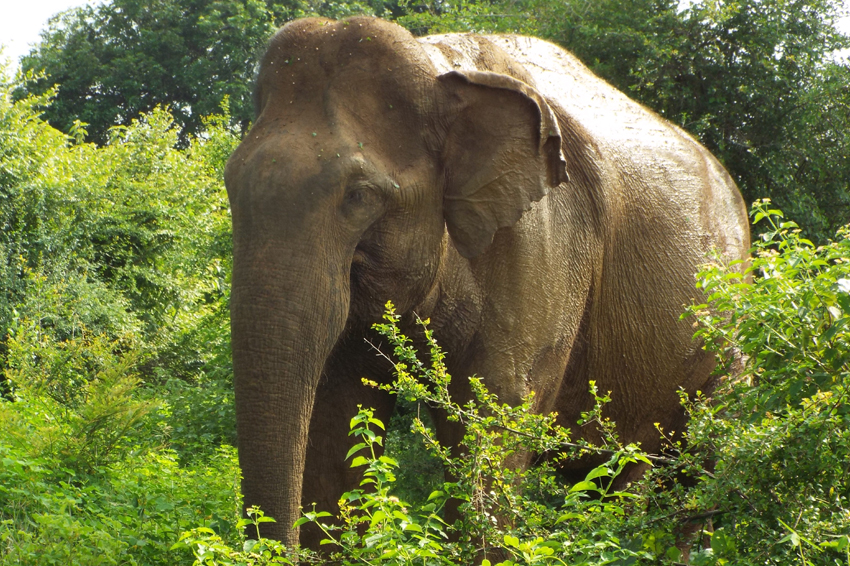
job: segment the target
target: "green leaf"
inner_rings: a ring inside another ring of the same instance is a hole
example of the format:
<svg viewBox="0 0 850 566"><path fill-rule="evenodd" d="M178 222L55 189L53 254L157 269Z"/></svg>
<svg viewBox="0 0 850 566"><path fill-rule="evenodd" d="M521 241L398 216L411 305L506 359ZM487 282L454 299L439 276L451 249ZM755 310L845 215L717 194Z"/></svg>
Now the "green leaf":
<svg viewBox="0 0 850 566"><path fill-rule="evenodd" d="M610 477L613 472L614 471L604 465L603 466L599 466L590 471L585 478L585 482L601 477Z"/></svg>
<svg viewBox="0 0 850 566"><path fill-rule="evenodd" d="M357 443L359 444L355 444L351 449L350 448L346 455L345 460L347 460L354 454L362 449L363 449L367 447L366 443Z"/></svg>
<svg viewBox="0 0 850 566"><path fill-rule="evenodd" d="M516 537L505 533L503 539L506 545L515 548L519 548L519 539Z"/></svg>
<svg viewBox="0 0 850 566"><path fill-rule="evenodd" d="M259 542L258 540L253 539L249 539L244 541L243 546L243 552L250 553L256 546Z"/></svg>
<svg viewBox="0 0 850 566"><path fill-rule="evenodd" d="M378 522L383 520L387 518L387 516L385 512L379 509L380 510L375 511L371 518L371 524L374 525Z"/></svg>
<svg viewBox="0 0 850 566"><path fill-rule="evenodd" d="M444 497L445 493L444 492L439 490L435 490L430 493L427 499L429 502L437 498Z"/></svg>
<svg viewBox="0 0 850 566"><path fill-rule="evenodd" d="M598 487L595 483L588 481L581 481L572 486L569 492L571 493L575 492L590 491L599 491Z"/></svg>
<svg viewBox="0 0 850 566"><path fill-rule="evenodd" d="M564 514L560 515L556 521L556 524L559 524L567 520L574 519L583 519L586 517L580 513L571 512Z"/></svg>

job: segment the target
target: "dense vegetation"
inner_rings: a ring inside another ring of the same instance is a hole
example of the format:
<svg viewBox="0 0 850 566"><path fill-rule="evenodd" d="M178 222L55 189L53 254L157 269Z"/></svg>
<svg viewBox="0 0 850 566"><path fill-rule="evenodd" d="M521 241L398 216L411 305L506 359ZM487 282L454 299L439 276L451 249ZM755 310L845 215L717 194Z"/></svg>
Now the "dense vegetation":
<svg viewBox="0 0 850 566"><path fill-rule="evenodd" d="M226 127L227 116L209 118L203 140L192 138L186 149L176 150L177 132L168 113L157 109L130 126L112 129L108 143L101 147L83 141L83 125L76 124L72 138L48 126L35 111L47 98L30 98L11 104L8 83L0 97L0 324L3 330L0 418L0 562L6 564L173 564L177 558L167 552L182 529L205 523L227 525L237 506L238 471L235 457L227 305L229 246L229 217L221 183L222 165L239 138Z"/></svg>
<svg viewBox="0 0 850 566"><path fill-rule="evenodd" d="M566 447L565 457L596 448L573 443L546 418L500 405L480 387L477 403L458 408L444 395L446 376L436 343L418 361L389 318L380 329L396 346L397 391L404 405L386 433L388 457L372 451L383 433L366 408L353 421L352 464L362 466L373 491L351 492L341 528L326 526L347 564L467 564L480 551L494 564L676 564L722 564L850 564L850 232L841 228L850 216L850 68L829 54L848 42L832 26L836 5L818 0L704 0L681 12L667 0L436 2L262 2L258 0L115 0L66 13L53 21L16 80L2 72L0 105L0 564L259 564L296 559L273 541L244 541L241 526L268 518L241 519L229 347L229 216L221 177L224 163L250 120L250 80L256 55L274 26L295 15L369 13L391 17L418 33L458 30L517 31L546 37L568 47L618 87L690 130L723 159L750 200L770 195L796 223L784 219L763 200L752 208L758 238L751 283L720 263L710 264L699 278L712 303L689 309L696 330L727 364L746 356L734 379L724 379L713 399L685 399L692 418L687 440L654 457L617 441L616 428L602 417L607 392L597 392L600 407L585 418L609 431L604 464L579 483L567 483L546 464L528 472L489 465L520 449L541 452ZM427 426L414 419L421 404L439 405L468 424L463 458L453 460L434 443ZM624 464L636 461L654 465L643 480L618 493L610 483ZM442 522L449 495L476 512L452 527ZM445 466L457 481L444 485L439 473ZM303 520L327 521L318 509Z"/></svg>

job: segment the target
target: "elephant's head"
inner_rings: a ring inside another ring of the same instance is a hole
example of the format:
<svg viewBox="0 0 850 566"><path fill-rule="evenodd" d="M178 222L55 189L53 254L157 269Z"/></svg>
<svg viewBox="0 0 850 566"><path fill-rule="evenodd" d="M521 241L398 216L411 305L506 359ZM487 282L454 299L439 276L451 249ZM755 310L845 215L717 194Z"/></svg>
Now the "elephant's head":
<svg viewBox="0 0 850 566"><path fill-rule="evenodd" d="M378 321L386 300L393 300L401 312L415 307L431 292L448 252L472 259L485 251L498 229L515 223L526 209L566 178L557 121L548 105L529 85L504 75L476 72L439 74L419 43L405 29L379 20L357 18L339 22L311 18L290 23L276 34L262 60L255 95L257 121L228 162L225 178L233 216L234 266L231 308L239 449L246 506L256 504L278 520L265 534L290 543L297 543L297 532L289 528L298 517L308 431L315 393L326 359L347 326Z"/></svg>

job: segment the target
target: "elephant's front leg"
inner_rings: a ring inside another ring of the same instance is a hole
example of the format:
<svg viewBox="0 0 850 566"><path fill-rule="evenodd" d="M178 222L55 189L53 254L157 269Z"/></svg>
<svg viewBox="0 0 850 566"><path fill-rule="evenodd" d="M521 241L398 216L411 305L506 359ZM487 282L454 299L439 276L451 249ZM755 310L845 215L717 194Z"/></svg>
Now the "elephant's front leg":
<svg viewBox="0 0 850 566"><path fill-rule="evenodd" d="M394 405L394 398L384 392L362 384L362 377L374 377L357 361L365 356L335 356L327 363L318 389L311 419L302 494L302 508L307 511L312 510L314 504L317 511L326 511L336 515L339 509L337 502L342 494L357 487L362 477L363 467L351 469L350 462L345 460L346 454L357 440L348 435L350 419L357 414L358 405L375 410L375 417L388 424ZM315 524L301 526L300 539L301 546L318 550L320 541L326 537ZM360 347L365 350L369 347L361 342Z"/></svg>

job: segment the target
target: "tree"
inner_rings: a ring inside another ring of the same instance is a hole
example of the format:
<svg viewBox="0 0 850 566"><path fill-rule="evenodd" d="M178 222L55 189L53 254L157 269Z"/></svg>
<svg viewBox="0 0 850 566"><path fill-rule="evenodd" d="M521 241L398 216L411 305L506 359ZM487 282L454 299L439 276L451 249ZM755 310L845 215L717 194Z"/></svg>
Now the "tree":
<svg viewBox="0 0 850 566"><path fill-rule="evenodd" d="M217 112L225 98L229 98L233 119L245 128L252 117L250 96L255 63L273 29L271 12L261 0L115 0L97 7L87 6L59 14L52 19L38 46L22 60L23 71L45 71L43 78L23 86L16 94L17 99L28 94L40 94L55 86L57 92L43 114L50 124L67 133L76 119L86 123L90 139L101 145L109 139L108 129L114 125L128 125L142 113L150 111L158 105L169 106L180 128L181 142L202 129L202 116Z"/></svg>

